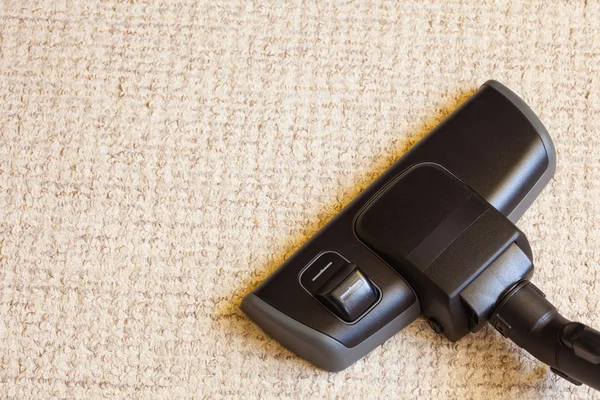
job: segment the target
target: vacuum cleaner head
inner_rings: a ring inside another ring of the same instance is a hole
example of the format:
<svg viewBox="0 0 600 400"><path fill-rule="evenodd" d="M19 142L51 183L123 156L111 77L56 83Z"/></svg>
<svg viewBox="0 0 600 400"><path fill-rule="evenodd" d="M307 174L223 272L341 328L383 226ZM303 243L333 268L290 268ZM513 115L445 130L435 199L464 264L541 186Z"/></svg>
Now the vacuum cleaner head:
<svg viewBox="0 0 600 400"><path fill-rule="evenodd" d="M488 81L468 100L406 154L397 161L243 300L241 308L269 334L300 356L327 370L338 371L355 362L421 315L429 319L432 328L454 342L490 322L499 331L552 367L553 371L574 383L585 383L600 390L600 333L584 325L565 320L529 280L533 273L532 252L526 237L514 224L540 193L555 172L556 156L550 136L536 116L518 96L497 81Z"/></svg>

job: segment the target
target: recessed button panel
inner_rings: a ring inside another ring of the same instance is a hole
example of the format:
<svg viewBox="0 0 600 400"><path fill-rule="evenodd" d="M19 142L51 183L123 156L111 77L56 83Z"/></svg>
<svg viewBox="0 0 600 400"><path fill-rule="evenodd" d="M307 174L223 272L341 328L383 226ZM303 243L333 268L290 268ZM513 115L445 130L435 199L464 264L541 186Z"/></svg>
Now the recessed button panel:
<svg viewBox="0 0 600 400"><path fill-rule="evenodd" d="M317 290L343 267L349 264L349 262L337 253L331 252L327 252L322 254L314 261L310 265L301 275L301 284L310 292L314 294Z"/></svg>
<svg viewBox="0 0 600 400"><path fill-rule="evenodd" d="M349 322L355 321L373 306L379 298L379 292L367 276L355 265L350 263L337 253L329 252L321 255L302 273L300 281L302 285L326 307L344 321Z"/></svg>

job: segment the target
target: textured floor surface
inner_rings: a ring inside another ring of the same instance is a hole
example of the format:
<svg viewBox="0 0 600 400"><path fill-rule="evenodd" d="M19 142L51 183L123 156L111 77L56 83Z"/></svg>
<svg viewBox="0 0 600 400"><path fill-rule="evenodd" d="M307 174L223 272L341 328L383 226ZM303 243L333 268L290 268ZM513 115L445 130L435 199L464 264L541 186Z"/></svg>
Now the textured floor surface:
<svg viewBox="0 0 600 400"><path fill-rule="evenodd" d="M557 175L519 224L531 241L537 262L536 282L566 315L598 327L600 323L600 9L599 1L513 1L509 6L496 1L443 1L399 2L372 0L340 2L164 1L58 1L0 0L0 398L214 398L229 397L294 398L594 398L592 390L570 385L488 328L455 344L438 338L421 319L347 370L336 374L324 372L301 360L269 338L239 311L240 299L400 155L488 78L498 79L517 92L533 107L552 133L559 154Z"/></svg>

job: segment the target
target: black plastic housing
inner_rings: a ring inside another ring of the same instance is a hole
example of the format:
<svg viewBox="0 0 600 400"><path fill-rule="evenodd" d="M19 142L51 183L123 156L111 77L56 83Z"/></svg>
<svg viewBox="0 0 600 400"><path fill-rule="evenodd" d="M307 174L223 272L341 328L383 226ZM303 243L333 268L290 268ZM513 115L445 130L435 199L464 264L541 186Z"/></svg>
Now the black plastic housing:
<svg viewBox="0 0 600 400"><path fill-rule="evenodd" d="M356 235L362 242L376 253L404 278L419 296L422 311L425 316L435 320L441 331L448 339L456 341L489 319L494 302L504 290L521 279L529 278L533 272L530 246L525 236L517 227L470 188L438 164L422 163L411 168L395 179L371 200L359 214L355 226ZM504 265L491 276L504 275L500 289L492 304L481 304L490 291L488 278L484 287L470 291L467 296L461 296L462 292L511 246L521 251L523 263ZM487 312L477 315L476 310L487 308Z"/></svg>
<svg viewBox="0 0 600 400"><path fill-rule="evenodd" d="M400 260L377 244L382 237L369 236L366 226L355 231L355 223L367 205L385 188L415 166L431 164L458 182L459 192L466 191L474 203L474 213L485 212L485 219L505 216L514 223L534 200L554 174L556 155L551 139L540 121L518 96L496 81L489 81L454 112L387 170L289 258L251 293L246 296L241 308L268 333L299 355L327 370L339 370L345 368L421 315L421 306L413 290L406 281L418 286L419 280L403 269ZM381 291L380 301L362 317L351 323L344 322L300 284L300 275L324 252L335 252L359 268ZM445 316L432 310L427 300L421 299L425 311L439 318L448 337L454 341L478 326L477 313L490 312L481 300L456 325L451 322L452 315ZM519 241L520 233L508 224L498 237L506 246ZM390 216L387 227L395 232L401 232L394 224L412 224L410 229L418 229L419 222L406 215L406 221L395 220L399 216ZM459 296L463 286L446 287L445 295L453 302L468 301ZM468 271L472 279L482 271L479 267ZM466 196L458 192L451 208ZM523 245L522 250L529 255L529 246ZM438 199L444 199L444 193L437 193ZM493 255L488 254L486 259L493 260ZM439 216L435 221L440 222L443 216ZM374 227L369 232L375 232L378 228ZM416 240L412 245L418 247Z"/></svg>

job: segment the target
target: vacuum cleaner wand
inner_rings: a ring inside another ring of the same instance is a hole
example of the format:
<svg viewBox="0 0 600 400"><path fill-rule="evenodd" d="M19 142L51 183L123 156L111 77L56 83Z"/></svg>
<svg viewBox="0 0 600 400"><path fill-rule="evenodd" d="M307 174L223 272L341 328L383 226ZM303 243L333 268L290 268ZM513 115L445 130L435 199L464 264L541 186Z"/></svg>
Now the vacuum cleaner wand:
<svg viewBox="0 0 600 400"><path fill-rule="evenodd" d="M527 351L539 360L549 365L555 373L577 385L585 384L600 391L600 332L583 324L570 321L563 317L539 289L527 280L523 280L514 285L500 299L489 323L503 335Z"/></svg>

